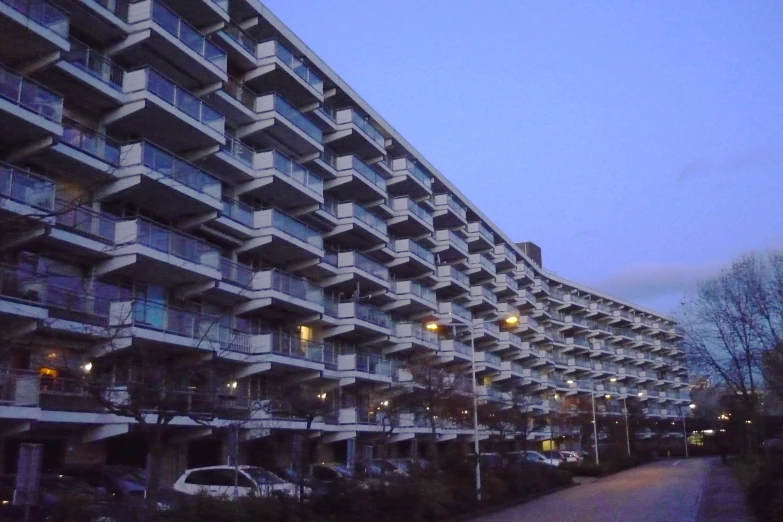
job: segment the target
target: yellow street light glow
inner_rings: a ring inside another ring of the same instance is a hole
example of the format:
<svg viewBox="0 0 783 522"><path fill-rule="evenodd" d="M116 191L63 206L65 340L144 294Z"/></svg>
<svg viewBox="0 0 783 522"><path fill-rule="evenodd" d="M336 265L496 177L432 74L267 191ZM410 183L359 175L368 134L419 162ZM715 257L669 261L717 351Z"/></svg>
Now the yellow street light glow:
<svg viewBox="0 0 783 522"><path fill-rule="evenodd" d="M616 382L617 380L616 378L612 378L611 377L610 382Z"/></svg>
<svg viewBox="0 0 783 522"><path fill-rule="evenodd" d="M572 380L567 380L567 382L566 380L567 384L573 384L574 381Z"/></svg>
<svg viewBox="0 0 783 522"><path fill-rule="evenodd" d="M690 404L689 407L691 409L695 409L696 407L696 405L694 404Z"/></svg>
<svg viewBox="0 0 783 522"><path fill-rule="evenodd" d="M637 395L640 397L644 395L643 392L639 392Z"/></svg>
<svg viewBox="0 0 783 522"><path fill-rule="evenodd" d="M611 398L611 395L607 394L605 396L606 400L607 399Z"/></svg>
<svg viewBox="0 0 783 522"><path fill-rule="evenodd" d="M433 322L426 324L426 329L432 331L434 331L438 329L438 324Z"/></svg>
<svg viewBox="0 0 783 522"><path fill-rule="evenodd" d="M519 317L515 316L510 316L505 319L505 323L508 324L515 324L519 322Z"/></svg>

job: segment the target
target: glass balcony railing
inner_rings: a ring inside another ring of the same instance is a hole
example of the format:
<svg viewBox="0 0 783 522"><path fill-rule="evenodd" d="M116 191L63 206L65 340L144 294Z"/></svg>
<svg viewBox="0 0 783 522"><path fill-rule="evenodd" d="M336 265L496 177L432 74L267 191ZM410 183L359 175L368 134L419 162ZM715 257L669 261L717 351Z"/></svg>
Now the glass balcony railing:
<svg viewBox="0 0 783 522"><path fill-rule="evenodd" d="M129 0L94 0L99 5L113 13L123 21L128 21L128 16Z"/></svg>
<svg viewBox="0 0 783 522"><path fill-rule="evenodd" d="M319 231L313 229L301 222L277 210L273 210L272 224L275 228L300 240L308 243L320 249L323 249L323 238Z"/></svg>
<svg viewBox="0 0 783 522"><path fill-rule="evenodd" d="M496 354L489 352L484 352L484 359L486 363L491 364L499 368L502 364L502 358Z"/></svg>
<svg viewBox="0 0 783 522"><path fill-rule="evenodd" d="M63 38L67 38L69 33L69 19L67 14L51 3L43 0L0 0L0 3L7 5L31 20L55 33Z"/></svg>
<svg viewBox="0 0 783 522"><path fill-rule="evenodd" d="M407 206L411 213L429 225L433 225L433 216L421 206L417 203L411 199L408 200Z"/></svg>
<svg viewBox="0 0 783 522"><path fill-rule="evenodd" d="M452 231L448 231L448 240L452 245L461 250L465 252L470 251L467 242L462 238Z"/></svg>
<svg viewBox="0 0 783 522"><path fill-rule="evenodd" d="M115 240L116 219L111 216L89 209L85 207L77 206L62 200L55 201L56 221L57 225L70 230L78 234L92 238L107 244L113 244Z"/></svg>
<svg viewBox="0 0 783 522"><path fill-rule="evenodd" d="M490 290L486 287L482 286L480 288L481 297L482 296L486 299L491 303L496 304L498 303L498 299L496 294L495 294Z"/></svg>
<svg viewBox="0 0 783 522"><path fill-rule="evenodd" d="M274 110L318 143L322 143L323 139L323 133L321 129L301 112L278 94L274 94L273 101Z"/></svg>
<svg viewBox="0 0 783 522"><path fill-rule="evenodd" d="M223 30L225 34L255 58L256 54L257 43L254 38L245 31L236 25L228 23Z"/></svg>
<svg viewBox="0 0 783 522"><path fill-rule="evenodd" d="M401 338L410 337L425 342L434 344L437 343L439 338L437 333L426 329L426 328L419 323L394 323L394 335ZM407 329L408 325L410 326L410 334Z"/></svg>
<svg viewBox="0 0 783 522"><path fill-rule="evenodd" d="M355 310L356 318L384 328L391 328L391 320L388 314L380 310L368 305L360 303L355 303Z"/></svg>
<svg viewBox="0 0 783 522"><path fill-rule="evenodd" d="M324 101L319 107L314 109L326 117L331 121L336 122L336 108L328 102Z"/></svg>
<svg viewBox="0 0 783 522"><path fill-rule="evenodd" d="M302 185L303 187L316 194L323 195L323 179L309 170L278 152L274 150L274 155L273 159L274 167L277 171Z"/></svg>
<svg viewBox="0 0 783 522"><path fill-rule="evenodd" d="M431 264L435 264L435 255L422 245L412 240L406 240L394 241L390 242L390 247L396 252L409 252L419 258Z"/></svg>
<svg viewBox="0 0 783 522"><path fill-rule="evenodd" d="M220 144L220 151L237 160L249 167L253 169L253 158L255 153L254 149L244 144L235 138L225 135L225 144Z"/></svg>
<svg viewBox="0 0 783 522"><path fill-rule="evenodd" d="M220 271L223 279L229 282L237 284L243 288L249 288L253 280L254 272L252 268L247 265L240 263L235 263L230 260L225 258L220 258Z"/></svg>
<svg viewBox="0 0 783 522"><path fill-rule="evenodd" d="M496 273L496 268L494 262L485 256L483 255L478 255L479 265L481 266L489 272L493 274Z"/></svg>
<svg viewBox="0 0 783 522"><path fill-rule="evenodd" d="M373 260L358 252L354 252L353 255L354 266L367 273L378 278L385 280L389 280L389 271L387 267Z"/></svg>
<svg viewBox="0 0 783 522"><path fill-rule="evenodd" d="M323 81L320 76L307 66L303 61L298 58L286 47L278 41L274 39L274 55L298 76L319 93L323 95ZM265 56L258 56L259 59L266 58L272 55Z"/></svg>
<svg viewBox="0 0 783 522"><path fill-rule="evenodd" d="M113 166L119 166L120 154L120 145L116 142L108 137L81 125L71 120L65 120L63 123L63 135L60 140L60 142L68 145L82 152L99 159Z"/></svg>
<svg viewBox="0 0 783 522"><path fill-rule="evenodd" d="M222 215L249 228L253 228L254 222L254 210L249 206L237 200L228 198L223 200L223 208Z"/></svg>
<svg viewBox="0 0 783 522"><path fill-rule="evenodd" d="M387 223L381 218L372 213L360 205L353 202L352 207L352 216L365 224L383 234L387 234Z"/></svg>
<svg viewBox="0 0 783 522"><path fill-rule="evenodd" d="M218 194L221 190L221 184L219 180L185 161L178 158L147 142L142 142L143 151L142 156L142 163L146 167L165 177L173 179L192 189L208 194Z"/></svg>
<svg viewBox="0 0 783 522"><path fill-rule="evenodd" d="M256 98L257 99L259 95L234 78L230 77L224 85L224 91L244 106L252 111L255 111Z"/></svg>
<svg viewBox="0 0 783 522"><path fill-rule="evenodd" d="M328 297L324 297L324 315L335 318L339 317L339 303L333 299Z"/></svg>
<svg viewBox="0 0 783 522"><path fill-rule="evenodd" d="M143 219L138 219L137 242L145 246L163 253L171 255L180 259L219 270L220 255L218 249L211 246L202 240L173 229L170 229Z"/></svg>
<svg viewBox="0 0 783 522"><path fill-rule="evenodd" d="M188 47L223 71L227 69L227 54L209 40L195 28L180 18L172 11L167 7L158 1L154 1L152 5L152 19L165 30Z"/></svg>
<svg viewBox="0 0 783 522"><path fill-rule="evenodd" d="M432 177L423 169L416 163L410 160L411 159L406 159L406 170L415 178L423 184L430 188L432 182Z"/></svg>
<svg viewBox="0 0 783 522"><path fill-rule="evenodd" d="M371 184L379 188L383 191L386 191L386 182L385 178L356 156L352 156L352 169L356 172L363 178Z"/></svg>
<svg viewBox="0 0 783 522"><path fill-rule="evenodd" d="M50 91L39 84L4 67L0 66L0 97L10 102L33 112L44 118L57 123L61 122L63 109L63 98Z"/></svg>
<svg viewBox="0 0 783 522"><path fill-rule="evenodd" d="M382 133L367 119L361 116L357 111L352 109L351 112L352 113L351 118L352 123L370 137L370 139L382 147L385 147L385 139Z"/></svg>
<svg viewBox="0 0 783 522"><path fill-rule="evenodd" d="M123 88L124 69L110 59L99 52L78 41L72 39L70 42L71 49L63 53L63 60L73 65L86 72L95 78L108 85L116 90L121 92Z"/></svg>
<svg viewBox="0 0 783 522"><path fill-rule="evenodd" d="M454 351L461 354L466 356L471 357L473 351L470 345L460 342L455 340L453 343Z"/></svg>
<svg viewBox="0 0 783 522"><path fill-rule="evenodd" d="M137 326L159 330L195 339L203 340L218 341L219 335L219 317L192 312L172 307L162 303L137 299L132 302L133 322Z"/></svg>
<svg viewBox="0 0 783 522"><path fill-rule="evenodd" d="M467 219L467 208L456 200L452 195L446 195L446 203L449 208L464 219Z"/></svg>
<svg viewBox="0 0 783 522"><path fill-rule="evenodd" d="M397 295L400 295L408 293L412 294L424 300L433 304L437 303L436 293L432 290L418 283L411 281L392 281L392 292Z"/></svg>
<svg viewBox="0 0 783 522"><path fill-rule="evenodd" d="M451 302L451 313L459 317L468 321L472 321L472 313L466 308L461 305L457 304L458 303Z"/></svg>
<svg viewBox="0 0 783 522"><path fill-rule="evenodd" d="M321 344L308 341L298 338L277 333L271 333L271 352L295 358L308 360L316 362L323 363L328 367L332 367L336 366L336 355L332 350Z"/></svg>
<svg viewBox="0 0 783 522"><path fill-rule="evenodd" d="M452 278L466 286L470 286L470 280L468 275L452 266L451 265L449 272Z"/></svg>
<svg viewBox="0 0 783 522"><path fill-rule="evenodd" d="M44 210L50 211L54 209L55 195L55 184L49 180L0 162L0 195L9 199Z"/></svg>
<svg viewBox="0 0 783 522"><path fill-rule="evenodd" d="M356 370L367 373L391 377L392 368L391 365L391 361L376 356L360 355L356 355Z"/></svg>
<svg viewBox="0 0 783 522"><path fill-rule="evenodd" d="M317 305L322 305L324 298L323 289L314 285L307 280L276 270L272 271L268 288L259 288L262 289L271 289L285 294L289 296L307 301Z"/></svg>
<svg viewBox="0 0 783 522"><path fill-rule="evenodd" d="M159 73L151 69L147 69L147 90L165 102L203 124L223 134L225 119L220 113L189 92L183 89Z"/></svg>

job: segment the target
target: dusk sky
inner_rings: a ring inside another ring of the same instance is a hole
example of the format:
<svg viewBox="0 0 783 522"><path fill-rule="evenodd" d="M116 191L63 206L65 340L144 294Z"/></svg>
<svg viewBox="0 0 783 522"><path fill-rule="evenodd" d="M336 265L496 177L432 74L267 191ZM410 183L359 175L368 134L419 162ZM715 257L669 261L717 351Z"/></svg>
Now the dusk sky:
<svg viewBox="0 0 783 522"><path fill-rule="evenodd" d="M694 282L747 251L783 247L783 1L601 2L529 2L517 0L397 0L391 3L362 0L267 0L265 4L512 239L534 241L542 247L545 267L561 275L668 314Z"/></svg>

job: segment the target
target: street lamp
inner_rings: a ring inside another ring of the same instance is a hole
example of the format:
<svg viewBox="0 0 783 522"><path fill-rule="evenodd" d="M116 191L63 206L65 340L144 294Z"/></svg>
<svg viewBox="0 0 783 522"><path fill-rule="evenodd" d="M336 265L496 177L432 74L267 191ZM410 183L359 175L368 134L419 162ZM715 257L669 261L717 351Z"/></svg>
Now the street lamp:
<svg viewBox="0 0 783 522"><path fill-rule="evenodd" d="M682 405L680 408L681 412L682 422L683 433L685 449L685 457L688 459L689 455L686 424L685 418L685 414ZM687 407L692 410L696 408L695 404L692 403Z"/></svg>
<svg viewBox="0 0 783 522"><path fill-rule="evenodd" d="M599 463L598 447L597 428L595 405L594 397L595 399L595 392L591 390L591 400L592 410L594 439L595 457L595 464L598 465Z"/></svg>
<svg viewBox="0 0 783 522"><path fill-rule="evenodd" d="M472 386L473 414L474 450L476 457L475 477L476 483L476 500L481 502L480 448L479 443L478 406L475 355L475 327L485 324L486 320L477 320L471 316L471 364ZM504 319L505 323L511 325L518 323L519 317L512 315ZM427 329L433 331L438 330L438 323L432 322L426 325Z"/></svg>

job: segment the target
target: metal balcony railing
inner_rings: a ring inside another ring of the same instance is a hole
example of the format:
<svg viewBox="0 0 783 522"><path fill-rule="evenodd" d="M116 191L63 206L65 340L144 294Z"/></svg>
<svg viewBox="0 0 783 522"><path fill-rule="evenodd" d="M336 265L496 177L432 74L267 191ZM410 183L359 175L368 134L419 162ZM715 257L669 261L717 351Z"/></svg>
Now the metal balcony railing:
<svg viewBox="0 0 783 522"><path fill-rule="evenodd" d="M230 260L225 258L220 258L220 271L223 279L229 282L237 284L243 288L249 288L252 282L254 275L253 269L247 265L240 263L235 263Z"/></svg>
<svg viewBox="0 0 783 522"><path fill-rule="evenodd" d="M153 94L176 109L222 134L224 129L225 119L223 115L195 96L153 69L147 67L146 74L146 89Z"/></svg>
<svg viewBox="0 0 783 522"><path fill-rule="evenodd" d="M136 326L158 330L190 338L199 341L219 341L219 317L205 314L197 313L172 307L164 303L137 299L132 302L132 322Z"/></svg>
<svg viewBox="0 0 783 522"><path fill-rule="evenodd" d="M67 39L69 32L69 18L66 13L61 10L53 4L44 0L0 0L0 2L10 7L36 23L52 31L62 37Z"/></svg>
<svg viewBox="0 0 783 522"><path fill-rule="evenodd" d="M0 65L0 97L14 104L24 108L44 118L57 123L61 123L63 110L63 98L34 81L16 73Z"/></svg>
<svg viewBox="0 0 783 522"><path fill-rule="evenodd" d="M143 148L142 155L142 165L154 171L161 176L172 179L186 186L202 193L212 195L220 192L221 188L220 180L189 163L147 142L140 142Z"/></svg>
<svg viewBox="0 0 783 522"><path fill-rule="evenodd" d="M255 150L237 139L228 135L224 135L225 143L220 145L220 151L237 160L249 167L253 169L253 158L255 154Z"/></svg>
<svg viewBox="0 0 783 522"><path fill-rule="evenodd" d="M223 206L222 215L238 223L250 228L253 228L254 222L254 210L249 206L237 200L228 198L223 198Z"/></svg>
<svg viewBox="0 0 783 522"><path fill-rule="evenodd" d="M90 74L91 76L108 85L118 91L122 92L123 86L124 69L114 62L109 58L98 51L77 40L73 39L70 41L71 49L63 53L63 60Z"/></svg>
<svg viewBox="0 0 783 522"><path fill-rule="evenodd" d="M227 55L221 49L211 42L201 33L195 28L180 18L172 11L168 7L157 1L153 1L152 6L152 20L159 25L165 30L188 47L223 71L227 69Z"/></svg>
<svg viewBox="0 0 783 522"><path fill-rule="evenodd" d="M55 186L53 182L46 179L4 163L0 162L0 196L46 211L54 210L55 192Z"/></svg>
<svg viewBox="0 0 783 522"><path fill-rule="evenodd" d="M317 305L322 305L324 300L323 289L313 284L306 280L277 270L273 270L267 287L263 285L258 289L262 290L269 289L283 293L289 296L307 301Z"/></svg>
<svg viewBox="0 0 783 522"><path fill-rule="evenodd" d="M120 144L114 140L96 131L83 126L72 120L68 119L64 119L63 124L63 135L59 141L82 152L99 159L114 167L118 167L120 162Z"/></svg>
<svg viewBox="0 0 783 522"><path fill-rule="evenodd" d="M388 314L369 305L359 303L355 303L355 310L356 318L384 328L391 328L391 320Z"/></svg>
<svg viewBox="0 0 783 522"><path fill-rule="evenodd" d="M137 242L152 249L177 257L183 260L210 267L219 270L219 250L200 239L173 229L167 228L145 219L138 219Z"/></svg>
<svg viewBox="0 0 783 522"><path fill-rule="evenodd" d="M96 211L61 200L56 200L55 205L55 210L56 222L58 226L68 229L78 234L83 235L107 244L113 244L115 240L116 220L113 216Z"/></svg>

